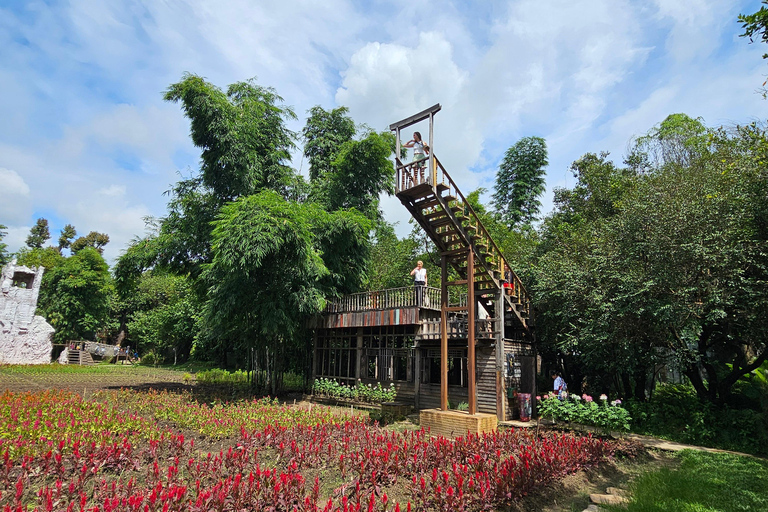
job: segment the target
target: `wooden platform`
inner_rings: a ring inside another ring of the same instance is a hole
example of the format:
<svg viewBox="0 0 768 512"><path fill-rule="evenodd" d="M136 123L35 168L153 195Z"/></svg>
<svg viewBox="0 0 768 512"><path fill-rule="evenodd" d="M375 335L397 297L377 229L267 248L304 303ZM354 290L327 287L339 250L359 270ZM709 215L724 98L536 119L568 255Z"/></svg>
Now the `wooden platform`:
<svg viewBox="0 0 768 512"><path fill-rule="evenodd" d="M471 415L466 412L453 410L428 409L420 411L420 426L425 429L429 428L432 435L439 435L452 438L462 436L468 433L476 434L488 432L493 432L497 430L497 418L495 414L479 413Z"/></svg>

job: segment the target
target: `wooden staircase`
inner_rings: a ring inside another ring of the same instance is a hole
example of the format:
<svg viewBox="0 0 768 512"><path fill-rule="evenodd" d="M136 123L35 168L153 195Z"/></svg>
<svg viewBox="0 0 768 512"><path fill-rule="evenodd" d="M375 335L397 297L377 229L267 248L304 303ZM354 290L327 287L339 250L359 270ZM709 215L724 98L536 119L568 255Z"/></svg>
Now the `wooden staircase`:
<svg viewBox="0 0 768 512"><path fill-rule="evenodd" d="M68 349L67 354L67 360L68 364L79 365L86 365L90 366L95 364L91 355L89 352L82 350L78 350Z"/></svg>
<svg viewBox="0 0 768 512"><path fill-rule="evenodd" d="M434 116L442 107L438 104L390 126L396 141L396 195L437 247L441 257L441 308L440 331L441 371L441 410L448 411L448 317L457 315L466 319L468 414L477 414L477 399L475 346L478 340L491 340L495 342L496 380L496 410L499 418L504 419L505 401L503 379L506 340L523 338L529 344L533 344L533 324L530 298L519 277L510 270L513 295L505 294L505 269L510 268L502 253L463 194L434 154L433 126ZM428 119L429 123L429 158L405 164L401 160L401 130ZM461 305L449 304L450 287L460 287L466 290L466 302ZM459 279L449 280L449 271L452 267ZM487 315L479 315L478 308L484 310Z"/></svg>
<svg viewBox="0 0 768 512"><path fill-rule="evenodd" d="M434 243L441 255L460 277L461 279L447 282L448 286L469 286L468 255L472 253L472 281L475 295L496 294L503 291L505 258L474 211L437 158L433 156L432 172L423 172L410 164L404 164L397 159L397 186L396 195ZM512 271L513 295L503 294L505 305L505 321L515 323L528 332L532 327L530 298L518 276ZM493 317L501 316L494 309L488 313Z"/></svg>

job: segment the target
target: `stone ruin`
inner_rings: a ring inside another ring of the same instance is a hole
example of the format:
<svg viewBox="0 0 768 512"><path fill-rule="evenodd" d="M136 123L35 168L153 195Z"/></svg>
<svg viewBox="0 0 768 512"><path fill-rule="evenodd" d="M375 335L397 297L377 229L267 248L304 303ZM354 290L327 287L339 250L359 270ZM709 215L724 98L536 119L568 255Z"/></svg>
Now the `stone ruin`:
<svg viewBox="0 0 768 512"><path fill-rule="evenodd" d="M0 279L0 364L47 364L51 362L52 340L54 329L43 317L34 315L41 285L44 267L32 268L16 265L16 259L2 268Z"/></svg>

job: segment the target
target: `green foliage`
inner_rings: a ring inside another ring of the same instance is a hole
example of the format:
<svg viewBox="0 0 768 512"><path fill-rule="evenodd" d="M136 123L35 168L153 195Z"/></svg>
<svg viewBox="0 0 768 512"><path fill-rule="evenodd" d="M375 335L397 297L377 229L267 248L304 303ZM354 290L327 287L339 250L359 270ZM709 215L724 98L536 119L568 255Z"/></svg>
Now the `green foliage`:
<svg viewBox="0 0 768 512"><path fill-rule="evenodd" d="M193 143L202 150L201 161L201 184L223 202L255 193L265 188L282 191L290 182L293 171L284 163L290 159L289 151L294 148L293 135L285 126L286 120L297 118L291 109L278 105L283 101L273 89L257 85L254 80L234 83L224 92L197 75L185 74L181 81L168 87L164 97L166 101L179 102L191 123L191 135Z"/></svg>
<svg viewBox="0 0 768 512"><path fill-rule="evenodd" d="M753 458L721 453L717 454L690 450L685 450L674 455L680 459L680 466L675 469L665 468L639 476L632 484L630 502L624 510L631 512L651 512L732 511L756 512L768 509L768 462Z"/></svg>
<svg viewBox="0 0 768 512"><path fill-rule="evenodd" d="M240 370L232 372L225 370L215 368L209 370L201 371L196 374L196 381L201 384L218 385L224 384L233 385L249 385L249 377L247 372Z"/></svg>
<svg viewBox="0 0 768 512"><path fill-rule="evenodd" d="M310 180L314 182L332 171L332 164L336 159L341 148L346 143L352 141L356 133L356 128L354 122L348 114L348 107L338 107L328 112L318 105L310 109L306 124L302 131L302 136L304 140L304 156L308 159L310 168L309 172Z"/></svg>
<svg viewBox="0 0 768 512"><path fill-rule="evenodd" d="M413 279L408 275L418 259L418 242L412 238L408 237L400 239L396 236L393 225L382 221L376 224L373 239L373 244L371 250L370 263L367 268L369 290L378 290L412 285Z"/></svg>
<svg viewBox="0 0 768 512"><path fill-rule="evenodd" d="M113 288L107 265L100 253L94 248L85 248L62 262L44 274L38 306L42 314L55 329L54 340L58 343L64 343L70 340L93 339L98 330L103 328L109 313L109 303Z"/></svg>
<svg viewBox="0 0 768 512"><path fill-rule="evenodd" d="M762 319L768 311L768 239L765 218L768 205L764 164L768 145L763 127L755 125L728 130L710 130L702 135L700 122L676 114L641 139L644 148L659 147L659 158L650 159L648 168L619 169L602 156L588 155L574 164L579 182L573 190L559 190L556 195L557 211L546 220L541 238L534 290L539 312L537 324L543 353L552 357L565 353L570 382L582 382L582 376L598 388L605 389L620 383L622 395L643 398L649 375L655 364L670 364L684 371L702 398L725 404L737 379L761 365L768 355Z"/></svg>
<svg viewBox="0 0 768 512"><path fill-rule="evenodd" d="M589 426L594 426L605 432L618 431L628 431L630 427L631 417L629 412L622 405L621 400L614 400L609 403L605 395L596 401L587 395L580 396L573 394L562 400L553 395L543 396L538 406L538 411L541 417L555 420L559 422L576 423Z"/></svg>
<svg viewBox="0 0 768 512"><path fill-rule="evenodd" d="M332 164L332 170L319 185L319 201L329 211L340 209L355 208L370 219L377 220L382 217L378 207L380 193L392 194L394 190L394 168L390 157L392 153L392 134L369 132L362 140L345 142L339 149L336 157Z"/></svg>
<svg viewBox="0 0 768 512"><path fill-rule="evenodd" d="M379 381L375 386L358 381L355 386L350 386L342 384L330 379L321 378L314 381L312 388L312 393L319 396L328 397L338 399L343 399L374 403L390 402L396 400L397 392L393 383L388 387L383 387Z"/></svg>
<svg viewBox="0 0 768 512"><path fill-rule="evenodd" d="M193 290L191 280L186 277L156 271L143 273L135 287L113 307L124 317L127 335L123 342L123 346L129 345L138 349L145 361L148 353L170 354L174 347L183 361L190 352L199 329L201 303Z"/></svg>
<svg viewBox="0 0 768 512"><path fill-rule="evenodd" d="M60 236L58 240L58 248L59 252L66 248L70 247L77 234L76 230L72 224L66 224L60 232Z"/></svg>
<svg viewBox="0 0 768 512"><path fill-rule="evenodd" d="M32 249L26 248L21 248L15 256L18 264L30 267L44 267L48 271L62 264L66 260L55 247L47 247L45 248L36 248ZM45 280L42 285L45 286Z"/></svg>
<svg viewBox="0 0 768 512"><path fill-rule="evenodd" d="M39 218L34 226L30 229L30 233L26 240L26 244L30 249L41 248L50 237L48 222L46 218Z"/></svg>
<svg viewBox="0 0 768 512"><path fill-rule="evenodd" d="M745 30L741 37L748 37L750 42L754 42L755 38L759 38L762 43L768 43L768 8L765 7L768 5L768 0L763 0L761 8L754 13L746 15L742 14L738 15L738 21L742 22L742 28ZM763 55L763 59L768 59L768 53Z"/></svg>
<svg viewBox="0 0 768 512"><path fill-rule="evenodd" d="M3 239L7 234L7 226L0 224L0 267L9 261L9 254L7 250L7 244L3 243Z"/></svg>
<svg viewBox="0 0 768 512"><path fill-rule="evenodd" d="M701 400L691 385L666 385L658 385L651 400L647 402L630 401L627 405L633 416L632 431L664 438L679 442L726 449L761 455L768 455L768 413L749 409L739 409L728 406L718 406L710 402Z"/></svg>
<svg viewBox="0 0 768 512"><path fill-rule="evenodd" d="M637 170L657 169L663 166L674 165L685 167L690 166L707 152L708 139L707 130L703 123L701 118L694 119L682 113L670 115L657 126L653 128L645 135L638 138L627 159L627 163Z"/></svg>
<svg viewBox="0 0 768 512"><path fill-rule="evenodd" d="M505 223L510 225L529 224L536 219L541 206L539 198L545 189L545 169L548 164L548 154L545 140L540 137L524 137L508 149L497 173L493 201L497 212Z"/></svg>
<svg viewBox="0 0 768 512"><path fill-rule="evenodd" d="M80 237L75 240L71 243L70 248L73 254L87 247L93 248L99 251L99 253L103 253L103 248L109 241L109 237L107 234L91 231L88 235ZM61 245L61 237L59 241ZM74 227L72 231L74 232Z"/></svg>
<svg viewBox="0 0 768 512"><path fill-rule="evenodd" d="M265 337L269 344L278 345L278 340L293 336L300 327L303 315L319 311L324 303L321 292L314 284L329 273L313 243L315 236L313 227L324 212L314 205L299 205L287 202L274 192L263 192L223 206L219 219L214 223L213 260L206 268L204 276L209 288L205 317L206 323L217 335L246 341Z"/></svg>

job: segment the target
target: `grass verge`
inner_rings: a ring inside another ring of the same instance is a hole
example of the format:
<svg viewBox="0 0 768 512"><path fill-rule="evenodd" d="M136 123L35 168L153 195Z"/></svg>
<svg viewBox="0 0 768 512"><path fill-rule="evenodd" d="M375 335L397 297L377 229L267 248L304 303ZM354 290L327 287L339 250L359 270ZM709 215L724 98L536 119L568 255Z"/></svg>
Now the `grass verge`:
<svg viewBox="0 0 768 512"><path fill-rule="evenodd" d="M761 459L727 454L702 452L691 450L684 450L675 455L680 461L680 465L675 469L664 468L642 475L635 480L632 486L632 499L626 509L612 507L612 510L626 510L630 512L711 512L719 511L760 512L768 510L768 461Z"/></svg>

